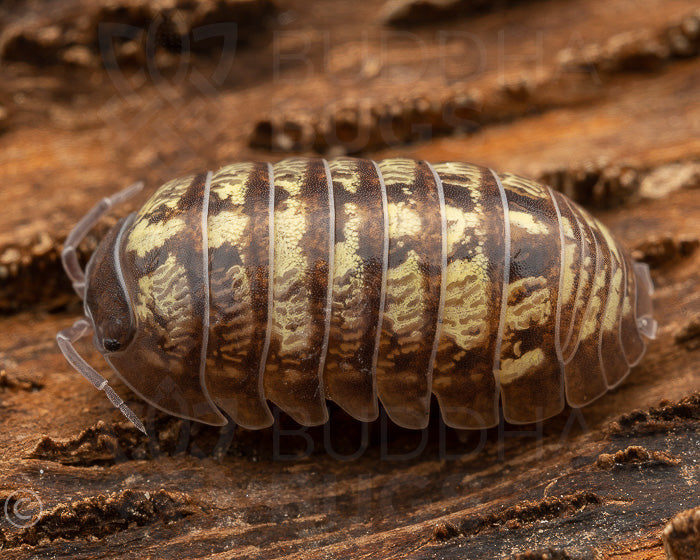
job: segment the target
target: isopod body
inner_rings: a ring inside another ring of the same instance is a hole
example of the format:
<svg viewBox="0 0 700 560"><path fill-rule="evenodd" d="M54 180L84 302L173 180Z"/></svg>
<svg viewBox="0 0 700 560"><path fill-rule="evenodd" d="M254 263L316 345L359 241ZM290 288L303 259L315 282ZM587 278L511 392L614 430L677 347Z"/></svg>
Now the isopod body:
<svg viewBox="0 0 700 560"><path fill-rule="evenodd" d="M559 413L565 406L582 407L618 384L641 358L657 326L651 315L651 282L646 265L635 263L601 223L561 194L535 182L474 165L454 162L435 164L405 159L372 160L345 158L332 160L296 158L274 163L241 163L163 184L139 211L122 219L104 238L82 273L74 253L77 242L112 204L130 195L130 191L105 200L80 222L65 244L63 264L85 302L85 318L57 335L66 357L136 423L142 426L100 375L76 354L71 343L93 328L95 344L123 381L147 402L173 415L214 425L226 424L222 409L240 426L259 429L273 423L269 400L305 426L327 421L327 398L363 422L377 418L380 401L391 419L402 427L423 428L428 422L431 394L436 396L445 423L456 428L485 428L499 422L499 396L505 420L515 423L533 422Z"/></svg>

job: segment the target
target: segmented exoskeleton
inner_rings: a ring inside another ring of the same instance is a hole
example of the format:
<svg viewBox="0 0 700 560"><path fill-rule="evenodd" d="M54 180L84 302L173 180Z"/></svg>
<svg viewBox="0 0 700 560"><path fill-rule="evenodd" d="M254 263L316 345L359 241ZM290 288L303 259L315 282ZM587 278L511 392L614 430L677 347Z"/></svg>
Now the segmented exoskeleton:
<svg viewBox="0 0 700 560"><path fill-rule="evenodd" d="M646 265L635 263L603 225L563 195L530 180L465 163L432 164L405 159L372 160L343 158L330 161L298 158L275 163L238 163L213 172L174 180L162 186L139 211L124 218L105 236L83 274L74 253L78 242L112 204L131 195L135 188L103 201L75 227L64 248L64 264L85 304L86 317L57 336L66 357L142 429L140 422L95 370L78 356L71 344L92 327L96 346L127 385L154 406L175 415L214 425L226 424L222 409L240 426L262 429L273 422L269 400L305 426L327 421L327 398L361 421L376 419L379 399L394 422L408 428L424 428L428 422L431 393L437 397L445 423L458 428L485 428L499 423L499 395L507 422L528 423L557 414L566 406L582 407L618 384L645 353L645 337L654 337L656 324L651 315L651 282Z"/></svg>

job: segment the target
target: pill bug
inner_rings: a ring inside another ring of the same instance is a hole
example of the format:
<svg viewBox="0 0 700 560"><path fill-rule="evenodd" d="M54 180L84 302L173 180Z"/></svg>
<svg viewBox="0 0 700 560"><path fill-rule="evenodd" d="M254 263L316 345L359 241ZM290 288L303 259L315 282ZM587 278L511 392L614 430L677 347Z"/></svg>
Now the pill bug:
<svg viewBox="0 0 700 560"><path fill-rule="evenodd" d="M465 163L341 158L333 160L294 158L275 163L240 163L166 183L136 212L124 217L107 233L82 272L75 253L78 242L110 207L136 193L139 184L102 201L78 223L67 239L62 256L64 268L84 301L85 317L56 336L66 359L99 389L142 431L142 423L109 386L106 380L79 356L71 344L93 329L95 345L122 380L145 401L173 415L213 425L226 424L225 412L239 425L253 430L273 423L269 400L303 425L319 425L328 419L326 399L332 400L360 421L376 419L380 400L391 420L404 427L420 429L428 424L431 394L435 394L446 425L468 429L491 427L499 422L499 396L505 420L523 424L551 417L568 405L581 408L618 384L645 353L645 339L655 336L656 323L651 316L652 285L647 265L634 262L603 225L559 192L524 178Z"/></svg>

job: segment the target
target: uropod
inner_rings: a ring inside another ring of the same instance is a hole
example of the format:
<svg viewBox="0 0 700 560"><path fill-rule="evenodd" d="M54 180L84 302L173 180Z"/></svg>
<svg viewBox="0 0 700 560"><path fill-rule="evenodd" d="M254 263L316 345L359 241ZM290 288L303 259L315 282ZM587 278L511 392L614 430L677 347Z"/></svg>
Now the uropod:
<svg viewBox="0 0 700 560"><path fill-rule="evenodd" d="M525 178L458 161L434 164L406 159L333 159L292 158L275 163L237 163L215 171L173 180L160 187L140 210L121 219L105 236L82 271L75 252L80 240L110 207L136 193L139 184L102 201L78 223L67 239L62 254L63 265L84 303L85 317L57 335L58 344L69 362L107 396L141 430L144 426L101 376L74 350L73 343L92 329L96 346L120 379L145 401L169 414L213 425L227 424L225 413L237 424L254 430L274 423L268 400L304 426L324 424L328 417L326 400L332 400L359 421L377 419L380 401L391 419L402 427L421 429L428 424L431 395L435 395L446 425L475 430L497 425L500 414L510 423L530 423L556 415L567 405L581 408L620 383L645 352L646 339L656 336L651 304L652 284L647 265L635 262L602 224L559 192Z"/></svg>

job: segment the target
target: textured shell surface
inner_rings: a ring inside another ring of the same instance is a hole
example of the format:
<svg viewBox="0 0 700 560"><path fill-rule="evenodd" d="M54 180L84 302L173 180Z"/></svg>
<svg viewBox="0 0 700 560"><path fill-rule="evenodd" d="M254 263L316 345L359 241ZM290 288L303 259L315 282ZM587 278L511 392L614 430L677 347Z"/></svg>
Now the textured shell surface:
<svg viewBox="0 0 700 560"><path fill-rule="evenodd" d="M507 422L526 423L551 417L569 406L582 407L620 383L645 352L646 338L651 336L651 284L646 266L635 263L602 223L561 194L528 179L463 162L430 163L405 159L370 160L293 158L274 163L239 163L166 183L110 237L134 328L126 345L115 351L102 350L113 369L143 400L174 415L216 425L227 422L221 410L246 429L271 425L270 401L303 425L318 425L328 420L327 399L336 403L356 419L369 422L378 416L380 402L394 423L418 430L427 426L432 394L436 397L445 423L456 428L478 429L497 425L501 408ZM88 317L101 317L98 303L85 300ZM103 268L90 261L87 284ZM109 327L94 323L96 334Z"/></svg>

